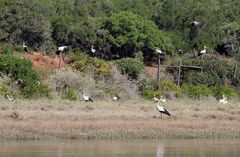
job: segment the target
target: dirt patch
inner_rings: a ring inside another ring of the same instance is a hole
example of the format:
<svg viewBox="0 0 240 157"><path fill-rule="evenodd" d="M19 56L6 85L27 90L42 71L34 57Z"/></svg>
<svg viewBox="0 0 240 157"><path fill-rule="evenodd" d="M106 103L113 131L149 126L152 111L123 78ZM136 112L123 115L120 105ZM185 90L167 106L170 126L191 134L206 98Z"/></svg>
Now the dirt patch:
<svg viewBox="0 0 240 157"><path fill-rule="evenodd" d="M39 70L42 70L53 71L57 69L58 69L59 63L59 57L57 56L49 56L45 54L45 53L41 51L36 51L38 52L28 53L24 53L20 54L20 56L25 58L31 60L33 64L33 67ZM64 59L62 59L61 62L61 68L64 68L66 66L64 62Z"/></svg>

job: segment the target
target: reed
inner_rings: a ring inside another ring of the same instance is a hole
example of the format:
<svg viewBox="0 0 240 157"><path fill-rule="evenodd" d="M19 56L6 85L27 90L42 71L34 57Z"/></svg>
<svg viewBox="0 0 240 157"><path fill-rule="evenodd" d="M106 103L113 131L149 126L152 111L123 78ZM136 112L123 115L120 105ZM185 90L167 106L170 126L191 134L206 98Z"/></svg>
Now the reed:
<svg viewBox="0 0 240 157"><path fill-rule="evenodd" d="M74 139L104 139L149 138L240 138L240 105L236 102L231 102L226 105L220 105L213 99L209 99L205 101L196 101L185 99L172 101L164 106L171 112L172 116L168 117L164 116L161 120L160 116L152 102L143 100L139 101L114 102L100 101L89 103L77 101L51 100L16 100L16 102L10 102L3 98L0 98L0 139L47 139L51 138Z"/></svg>

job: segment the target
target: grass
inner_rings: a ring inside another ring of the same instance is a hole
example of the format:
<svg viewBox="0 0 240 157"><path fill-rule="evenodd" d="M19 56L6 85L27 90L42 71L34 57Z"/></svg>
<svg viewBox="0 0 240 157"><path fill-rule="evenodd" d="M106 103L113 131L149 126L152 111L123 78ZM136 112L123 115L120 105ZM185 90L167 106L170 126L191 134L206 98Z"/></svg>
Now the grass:
<svg viewBox="0 0 240 157"><path fill-rule="evenodd" d="M219 105L213 98L206 101L196 101L183 99L171 101L164 106L171 112L172 116L168 117L164 116L161 120L160 116L152 102L143 100L139 101L114 102L100 101L92 103L88 103L81 101L55 100L16 100L16 102L11 102L4 98L0 98L1 103L0 106L0 138L5 139L42 139L49 138L76 139L100 139L153 138L240 138L240 105L236 102L231 102L226 105Z"/></svg>

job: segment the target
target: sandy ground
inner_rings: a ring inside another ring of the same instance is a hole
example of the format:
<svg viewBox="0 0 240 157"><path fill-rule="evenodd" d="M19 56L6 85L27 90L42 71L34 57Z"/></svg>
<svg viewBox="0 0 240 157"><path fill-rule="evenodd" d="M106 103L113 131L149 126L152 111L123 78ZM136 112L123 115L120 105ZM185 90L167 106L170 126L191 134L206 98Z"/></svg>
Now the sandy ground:
<svg viewBox="0 0 240 157"><path fill-rule="evenodd" d="M152 102L143 100L139 101L111 102L113 101L99 101L91 103L80 101L54 100L18 100L11 102L1 96L0 101L0 139L47 139L51 138L74 139L115 139L138 138L240 138L240 103L232 101L225 105L217 104L216 100L213 99L197 101L183 99L171 101L164 105L172 115L171 117L164 116L161 118L155 106Z"/></svg>

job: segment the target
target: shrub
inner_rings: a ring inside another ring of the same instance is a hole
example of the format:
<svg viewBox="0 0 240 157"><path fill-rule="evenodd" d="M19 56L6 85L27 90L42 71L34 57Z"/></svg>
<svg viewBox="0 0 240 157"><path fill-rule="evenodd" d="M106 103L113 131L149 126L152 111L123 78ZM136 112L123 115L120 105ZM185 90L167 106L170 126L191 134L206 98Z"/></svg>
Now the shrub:
<svg viewBox="0 0 240 157"><path fill-rule="evenodd" d="M143 96L147 99L151 99L154 97L154 93L156 97L159 97L163 95L164 94L160 91L149 90L145 90L144 92L143 90Z"/></svg>
<svg viewBox="0 0 240 157"><path fill-rule="evenodd" d="M228 97L237 97L238 95L238 91L232 87L228 86L222 86L220 87L212 87L213 94L217 99L221 99L223 95L226 95Z"/></svg>
<svg viewBox="0 0 240 157"><path fill-rule="evenodd" d="M32 65L31 61L24 59L16 57L9 53L5 54L0 55L0 72L1 72L6 75L10 76L10 78L14 81L18 80L19 79L23 81L23 85L19 87L19 91L20 90L23 97L28 98L40 96L45 96L49 97L50 95L50 90L48 87L48 86L41 84L40 81L38 74L32 69Z"/></svg>
<svg viewBox="0 0 240 157"><path fill-rule="evenodd" d="M126 74L133 79L137 79L142 70L143 70L144 66L143 62L140 61L136 59L132 58L124 58L120 60L119 60L116 62L118 67L123 74Z"/></svg>
<svg viewBox="0 0 240 157"><path fill-rule="evenodd" d="M62 96L62 98L74 101L78 100L78 96L76 92L73 88L68 88L65 94L65 95Z"/></svg>
<svg viewBox="0 0 240 157"><path fill-rule="evenodd" d="M94 77L98 78L99 77L105 77L110 76L111 72L111 68L109 64L103 60L96 58L91 57L87 55L80 55L82 56L81 59L79 59L75 57L75 60L73 64L73 68L83 73L93 73Z"/></svg>
<svg viewBox="0 0 240 157"><path fill-rule="evenodd" d="M183 65L194 66L198 66L203 68L203 72L202 73L185 68L182 69L183 78L183 83L187 83L196 85L201 84L205 84L209 86L219 86L225 84L225 79L233 79L233 65L232 65L226 61L222 60L220 60L216 59L218 58L205 56L201 59L197 58L193 58L183 57L182 59L182 63ZM177 61L172 64L174 65L179 65L178 61Z"/></svg>
<svg viewBox="0 0 240 157"><path fill-rule="evenodd" d="M188 96L195 99L200 99L200 97L204 96L208 96L213 95L211 88L210 87L209 89L207 85L200 84L200 85L184 84L183 83L182 88L183 92Z"/></svg>

